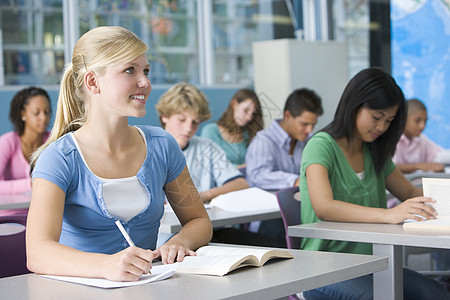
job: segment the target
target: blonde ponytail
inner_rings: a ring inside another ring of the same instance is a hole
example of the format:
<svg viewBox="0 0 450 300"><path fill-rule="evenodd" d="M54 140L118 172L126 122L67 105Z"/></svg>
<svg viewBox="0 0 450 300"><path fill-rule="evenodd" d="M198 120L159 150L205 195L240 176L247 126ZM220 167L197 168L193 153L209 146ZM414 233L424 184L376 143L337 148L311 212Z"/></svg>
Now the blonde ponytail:
<svg viewBox="0 0 450 300"><path fill-rule="evenodd" d="M61 80L60 91L55 116L55 120L49 137L46 142L33 153L31 160L33 165L39 156L46 147L63 135L71 131L74 131L81 127L84 122L86 117L84 103L78 96L77 88L75 86L76 75L73 71L72 62L66 66L66 67Z"/></svg>

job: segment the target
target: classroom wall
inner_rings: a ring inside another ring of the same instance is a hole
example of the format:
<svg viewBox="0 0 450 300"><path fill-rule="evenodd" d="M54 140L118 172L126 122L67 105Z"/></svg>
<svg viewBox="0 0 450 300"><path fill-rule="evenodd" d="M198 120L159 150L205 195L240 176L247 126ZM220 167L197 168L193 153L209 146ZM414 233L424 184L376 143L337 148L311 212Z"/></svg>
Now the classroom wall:
<svg viewBox="0 0 450 300"><path fill-rule="evenodd" d="M240 87L234 86L236 87L199 87L205 94L210 104L210 108L212 115L211 119L203 123L199 129L198 134L201 130L201 127L205 124L212 121L216 121L227 107L230 100L233 95ZM129 123L135 125L146 125L160 126L159 119L155 107L154 107L160 97L170 86L166 86L164 87L153 87L146 107L147 109L147 113L145 117L139 118L129 118ZM19 87L16 89L0 90L0 135L12 130L13 128L9 119L9 106L12 98L16 92L25 87ZM53 121L58 95L58 88L45 88L49 94L52 104L52 109L53 113L52 117L52 121L49 127L50 131Z"/></svg>

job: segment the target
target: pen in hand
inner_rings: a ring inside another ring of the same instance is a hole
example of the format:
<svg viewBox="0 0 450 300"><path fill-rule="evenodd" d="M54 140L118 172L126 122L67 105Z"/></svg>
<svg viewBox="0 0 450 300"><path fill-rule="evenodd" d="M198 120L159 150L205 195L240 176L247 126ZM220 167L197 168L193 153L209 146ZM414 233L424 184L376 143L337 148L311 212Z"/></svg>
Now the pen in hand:
<svg viewBox="0 0 450 300"><path fill-rule="evenodd" d="M135 245L121 223L120 220L117 220L115 223L124 237L128 243L130 247L135 247Z"/></svg>
<svg viewBox="0 0 450 300"><path fill-rule="evenodd" d="M124 237L128 243L130 247L135 247L135 245L131 238L126 231L120 221L121 220L117 220L115 223ZM149 274L151 274L151 271L149 271Z"/></svg>

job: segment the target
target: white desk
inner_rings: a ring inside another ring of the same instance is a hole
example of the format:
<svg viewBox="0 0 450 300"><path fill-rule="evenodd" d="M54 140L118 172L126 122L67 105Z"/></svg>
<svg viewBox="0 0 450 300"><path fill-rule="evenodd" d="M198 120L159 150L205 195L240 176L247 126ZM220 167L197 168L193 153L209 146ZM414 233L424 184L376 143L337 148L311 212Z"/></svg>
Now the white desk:
<svg viewBox="0 0 450 300"><path fill-rule="evenodd" d="M252 222L253 221L267 220L272 219L281 218L281 214L279 209L273 210L260 211L244 212L232 212L223 210L218 208L213 207L206 210L211 220L213 228ZM180 231L182 227L175 214L173 211L166 211L161 221L160 232L165 233L176 233Z"/></svg>
<svg viewBox="0 0 450 300"><path fill-rule="evenodd" d="M450 178L450 173L444 172L413 172L415 173L405 174L405 177L411 182L415 183L421 187L422 186L422 182L421 181L417 182L419 179L424 178Z"/></svg>
<svg viewBox="0 0 450 300"><path fill-rule="evenodd" d="M17 209L28 208L31 200L31 194L0 194L0 210L5 209Z"/></svg>
<svg viewBox="0 0 450 300"><path fill-rule="evenodd" d="M288 231L288 236L315 238L346 241L373 243L373 254L379 256L387 256L389 260L389 269L374 274L374 298L386 300L389 299L403 299L402 246L410 246L434 248L450 249L450 235L444 235L443 233L414 230L403 230L403 225L358 223L330 222L319 222L317 223L289 226Z"/></svg>
<svg viewBox="0 0 450 300"><path fill-rule="evenodd" d="M138 286L114 289L109 290L75 284L44 278L35 274L30 274L0 279L0 299L26 300L59 299L73 300L88 299L106 299L110 300L129 299L269 299L275 299L322 286L358 277L388 268L388 262L386 257L294 250L290 250L295 259L270 261L263 267L249 267L236 270L223 277L186 274L176 274L171 278L161 281Z"/></svg>

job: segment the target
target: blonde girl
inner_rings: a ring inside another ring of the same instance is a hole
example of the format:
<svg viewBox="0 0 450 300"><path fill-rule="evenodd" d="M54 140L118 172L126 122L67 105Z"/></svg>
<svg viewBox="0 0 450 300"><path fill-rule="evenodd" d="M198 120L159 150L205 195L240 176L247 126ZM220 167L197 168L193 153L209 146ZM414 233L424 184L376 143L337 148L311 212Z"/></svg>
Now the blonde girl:
<svg viewBox="0 0 450 300"><path fill-rule="evenodd" d="M27 252L28 268L35 273L73 276L96 277L120 281L136 281L143 274L148 273L153 259L160 258L164 264L183 260L185 255L195 255L194 250L210 241L212 231L209 219L187 170L184 157L175 140L161 129L148 126L128 126L128 117L143 117L146 112L145 105L151 90L148 61L146 55L147 47L135 34L121 27L98 27L84 34L74 47L72 62L68 64L62 77L55 122L49 140L34 154L33 189L27 228ZM156 242L165 195L183 226L182 230L168 242L155 250ZM115 224L117 220L121 222L136 246L130 248Z"/></svg>

